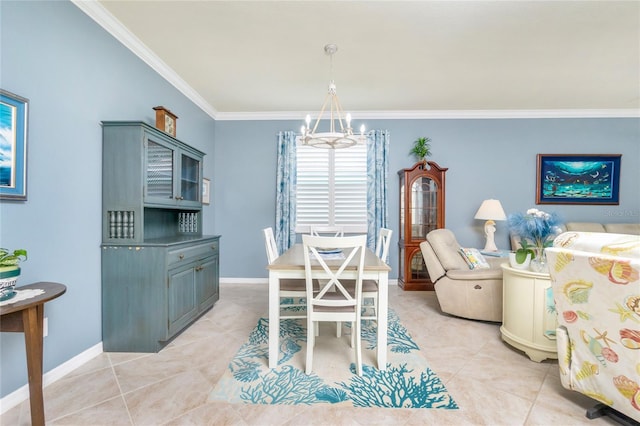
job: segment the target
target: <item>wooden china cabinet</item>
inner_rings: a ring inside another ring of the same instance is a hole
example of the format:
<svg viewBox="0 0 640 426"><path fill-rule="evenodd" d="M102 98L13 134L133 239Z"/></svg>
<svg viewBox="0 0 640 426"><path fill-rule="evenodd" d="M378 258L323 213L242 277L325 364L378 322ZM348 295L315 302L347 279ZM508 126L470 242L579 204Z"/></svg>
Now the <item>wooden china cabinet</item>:
<svg viewBox="0 0 640 426"><path fill-rule="evenodd" d="M400 194L399 259L399 268L398 285L404 290L434 290L433 284L429 277L419 245L426 239L426 235L432 230L445 227L445 174L448 169L440 167L437 163L429 161L420 161L410 168L399 171Z"/></svg>
<svg viewBox="0 0 640 426"><path fill-rule="evenodd" d="M210 309L219 298L219 235L202 235L202 176L204 153L186 144L167 133L142 122L126 121L103 121L102 230L102 337L104 352L158 352L183 330Z"/></svg>

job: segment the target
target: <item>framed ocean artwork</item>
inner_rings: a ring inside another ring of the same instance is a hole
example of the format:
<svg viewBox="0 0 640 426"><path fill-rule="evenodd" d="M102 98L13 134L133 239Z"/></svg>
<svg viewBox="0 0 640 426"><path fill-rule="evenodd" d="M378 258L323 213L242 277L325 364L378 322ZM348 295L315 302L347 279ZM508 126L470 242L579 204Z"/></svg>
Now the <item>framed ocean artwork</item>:
<svg viewBox="0 0 640 426"><path fill-rule="evenodd" d="M621 154L587 154L583 155L571 154L537 154L537 177L536 204L602 204L615 205L619 204L619 189Z"/></svg>
<svg viewBox="0 0 640 426"><path fill-rule="evenodd" d="M5 90L0 89L0 199L21 200L27 200L26 182L27 156L27 132L28 100Z"/></svg>

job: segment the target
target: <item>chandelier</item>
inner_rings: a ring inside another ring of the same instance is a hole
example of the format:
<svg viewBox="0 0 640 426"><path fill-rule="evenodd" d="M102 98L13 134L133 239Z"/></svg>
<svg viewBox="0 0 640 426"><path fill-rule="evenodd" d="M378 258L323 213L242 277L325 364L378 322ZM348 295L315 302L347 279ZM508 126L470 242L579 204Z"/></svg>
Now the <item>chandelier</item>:
<svg viewBox="0 0 640 426"><path fill-rule="evenodd" d="M301 138L304 145L320 148L334 149L347 148L366 141L364 133L365 129L364 124L360 128L360 134L355 135L351 126L351 115L347 113L343 120L343 112L336 91L336 86L332 78L329 84L328 91L318 117L312 129L311 126L311 115L306 116L306 124L301 127ZM329 130L328 132L317 132L320 122L328 106ZM337 50L337 45L333 44L329 44L324 47L325 54L329 55L331 60L331 70L332 72L333 56Z"/></svg>

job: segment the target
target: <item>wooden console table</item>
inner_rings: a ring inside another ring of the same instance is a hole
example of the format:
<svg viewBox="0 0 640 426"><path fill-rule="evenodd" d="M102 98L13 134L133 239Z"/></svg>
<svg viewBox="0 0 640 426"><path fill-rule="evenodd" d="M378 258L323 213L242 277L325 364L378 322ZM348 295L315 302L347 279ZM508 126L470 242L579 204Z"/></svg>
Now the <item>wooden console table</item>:
<svg viewBox="0 0 640 426"><path fill-rule="evenodd" d="M45 425L43 393L43 330L44 308L45 303L60 296L66 292L66 286L58 283L44 282L40 282L18 287L17 290L36 289L43 289L44 293L31 298L0 306L0 332L24 332L25 338L31 417L31 422L33 426Z"/></svg>

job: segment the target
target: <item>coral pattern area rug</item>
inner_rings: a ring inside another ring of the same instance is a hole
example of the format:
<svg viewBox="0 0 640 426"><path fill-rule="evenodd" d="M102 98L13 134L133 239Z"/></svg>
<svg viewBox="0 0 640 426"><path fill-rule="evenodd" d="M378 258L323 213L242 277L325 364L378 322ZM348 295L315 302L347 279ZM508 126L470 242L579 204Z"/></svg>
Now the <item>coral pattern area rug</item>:
<svg viewBox="0 0 640 426"><path fill-rule="evenodd" d="M375 359L376 332L375 323L366 320L363 325L363 376L355 375L354 351L350 346L350 327L344 324L342 337L336 338L336 325L332 323L321 323L320 336L316 338L313 363L313 374L307 375L304 371L306 348L306 323L302 320L286 320L282 322L280 332L280 358L278 368L268 369L268 318L261 318L245 344L241 347L210 395L210 400L223 400L228 402L258 404L343 404L356 407L386 407L458 409L457 405L435 373L429 368L419 349L393 311L389 309L388 356L386 371L378 371Z"/></svg>

